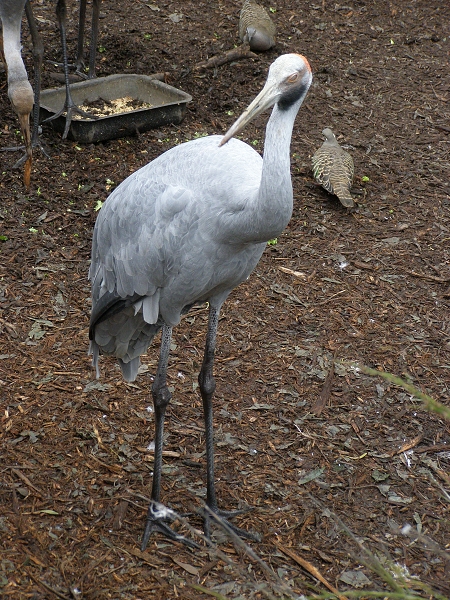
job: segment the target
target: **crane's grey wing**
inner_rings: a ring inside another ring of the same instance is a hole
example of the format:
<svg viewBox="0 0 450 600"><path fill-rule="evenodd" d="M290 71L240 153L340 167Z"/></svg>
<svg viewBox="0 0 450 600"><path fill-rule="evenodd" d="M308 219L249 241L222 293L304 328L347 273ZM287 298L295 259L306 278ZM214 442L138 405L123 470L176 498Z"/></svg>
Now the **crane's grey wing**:
<svg viewBox="0 0 450 600"><path fill-rule="evenodd" d="M137 172L122 183L107 200L99 213L94 231L91 266L89 275L92 283L92 310L90 326L91 352L98 373L98 357L100 353L115 355L118 359L125 379L132 380L136 377L140 355L146 351L153 338L162 326L159 303L161 290L176 275L180 238L189 230L196 217L191 192L182 187L157 183Z"/></svg>
<svg viewBox="0 0 450 600"><path fill-rule="evenodd" d="M125 364L134 363L128 372L121 363L124 377L134 377L139 364L139 355L145 351L163 322L171 326L176 325L185 311L196 302L208 301L220 304L232 289L249 275L263 250L264 243L250 250L236 232L236 224L248 198L258 189L263 161L253 149L237 140L231 140L225 148L219 148L220 136L210 136L179 145L168 151L129 177L110 195L99 213L94 231L90 275L92 286L91 349L96 365L99 352L112 354Z"/></svg>

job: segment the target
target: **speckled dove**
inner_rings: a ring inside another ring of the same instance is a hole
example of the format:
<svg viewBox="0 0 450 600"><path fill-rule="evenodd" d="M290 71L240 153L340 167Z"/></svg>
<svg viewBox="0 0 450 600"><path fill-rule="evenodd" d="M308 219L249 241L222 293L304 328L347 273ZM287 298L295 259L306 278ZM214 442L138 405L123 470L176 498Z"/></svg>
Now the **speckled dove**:
<svg viewBox="0 0 450 600"><path fill-rule="evenodd" d="M241 41L249 43L251 50L261 52L270 49L275 43L276 28L274 23L264 7L258 4L253 0L244 0L240 14L239 29L239 36Z"/></svg>
<svg viewBox="0 0 450 600"><path fill-rule="evenodd" d="M353 160L350 154L340 147L331 129L325 128L322 132L326 139L322 146L316 151L312 158L312 167L314 176L317 182L321 184L327 191L337 196L344 207L354 207L354 202L350 190L353 181L354 171L354 165Z"/></svg>

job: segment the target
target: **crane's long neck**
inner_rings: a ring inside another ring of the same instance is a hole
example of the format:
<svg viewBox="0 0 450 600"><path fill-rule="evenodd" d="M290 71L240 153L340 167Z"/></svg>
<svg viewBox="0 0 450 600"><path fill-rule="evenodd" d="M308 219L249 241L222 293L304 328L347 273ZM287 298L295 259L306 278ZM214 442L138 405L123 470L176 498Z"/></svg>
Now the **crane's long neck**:
<svg viewBox="0 0 450 600"><path fill-rule="evenodd" d="M3 29L3 51L7 68L9 86L10 84L19 81L27 80L27 74L21 55L20 37L21 23L21 19L8 20L7 25Z"/></svg>
<svg viewBox="0 0 450 600"><path fill-rule="evenodd" d="M299 103L282 110L276 103L267 125L264 148L262 175L255 206L256 211L255 218L259 227L253 227L257 231L261 241L266 241L279 235L288 223L292 214L293 204L293 194L290 167L290 146L293 127L296 115L299 107Z"/></svg>

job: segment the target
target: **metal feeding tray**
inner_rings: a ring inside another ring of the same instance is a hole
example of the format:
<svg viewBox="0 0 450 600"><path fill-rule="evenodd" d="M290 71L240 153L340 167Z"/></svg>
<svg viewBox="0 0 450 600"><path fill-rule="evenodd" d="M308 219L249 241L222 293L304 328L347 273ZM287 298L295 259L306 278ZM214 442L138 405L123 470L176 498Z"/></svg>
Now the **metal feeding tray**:
<svg viewBox="0 0 450 600"><path fill-rule="evenodd" d="M83 106L84 112L89 112L89 105L100 100L107 102L115 101L122 98L130 98L135 102L147 104L144 108L131 109L95 118L80 118L77 114L72 120L67 138L84 143L89 143L133 135L168 124L177 124L181 122L185 114L187 103L193 99L190 95L149 76L134 74L118 74L76 83L70 86L73 101L78 107ZM56 114L64 105L66 94L65 87L41 91L40 116L41 121ZM64 132L66 118L64 114L49 122L53 129L61 133Z"/></svg>

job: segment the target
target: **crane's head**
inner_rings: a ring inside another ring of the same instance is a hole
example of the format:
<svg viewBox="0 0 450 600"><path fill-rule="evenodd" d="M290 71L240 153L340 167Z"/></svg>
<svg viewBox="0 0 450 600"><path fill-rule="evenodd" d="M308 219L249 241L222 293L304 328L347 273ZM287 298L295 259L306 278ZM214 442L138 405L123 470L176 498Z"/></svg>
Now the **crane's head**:
<svg viewBox="0 0 450 600"><path fill-rule="evenodd" d="M18 116L24 139L26 145L31 141L29 129L29 122L30 114L33 108L34 100L34 96L32 88L28 80L22 81L9 81L8 94L14 110Z"/></svg>
<svg viewBox="0 0 450 600"><path fill-rule="evenodd" d="M32 87L28 80L21 80L9 82L8 93L12 106L18 117L24 141L27 157L24 167L24 184L28 190L30 182L32 159L32 144L30 126L30 114L33 108L34 98Z"/></svg>
<svg viewBox="0 0 450 600"><path fill-rule="evenodd" d="M238 133L256 116L275 104L282 110L298 110L306 95L312 80L311 68L306 58L298 54L286 54L277 58L270 67L266 83L263 89L231 127L222 139L219 145L221 146Z"/></svg>

